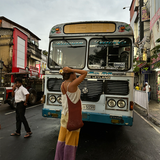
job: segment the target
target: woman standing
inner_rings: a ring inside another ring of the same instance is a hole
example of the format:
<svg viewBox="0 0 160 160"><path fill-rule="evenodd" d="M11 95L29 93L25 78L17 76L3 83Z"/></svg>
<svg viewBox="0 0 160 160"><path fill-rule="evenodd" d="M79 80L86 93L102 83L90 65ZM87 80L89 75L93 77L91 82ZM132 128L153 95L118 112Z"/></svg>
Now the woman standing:
<svg viewBox="0 0 160 160"><path fill-rule="evenodd" d="M62 106L63 108L61 116L61 124L56 150L55 156L55 160L75 160L76 155L76 151L78 146L79 137L80 129L72 131L67 130L68 114L68 104L67 95L71 102L75 104L79 102L81 93L80 89L78 87L79 84L83 81L87 74L87 71L75 69L72 69L68 67L64 67L62 71L62 72L59 73L62 74L64 82L63 82L61 86L62 96ZM77 73L81 74L80 75L77 79L76 74Z"/></svg>

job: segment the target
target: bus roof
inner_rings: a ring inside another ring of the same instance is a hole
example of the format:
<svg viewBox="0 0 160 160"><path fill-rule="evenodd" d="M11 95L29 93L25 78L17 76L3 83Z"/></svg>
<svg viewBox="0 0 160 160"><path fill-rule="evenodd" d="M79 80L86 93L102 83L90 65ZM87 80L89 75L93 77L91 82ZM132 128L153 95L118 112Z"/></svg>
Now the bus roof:
<svg viewBox="0 0 160 160"><path fill-rule="evenodd" d="M114 21L84 21L82 22L78 22L64 23L53 26L50 32L49 37L50 38L56 37L79 36L90 36L97 35L95 36L102 35L120 35L133 36L133 31L130 25L126 23L122 22Z"/></svg>

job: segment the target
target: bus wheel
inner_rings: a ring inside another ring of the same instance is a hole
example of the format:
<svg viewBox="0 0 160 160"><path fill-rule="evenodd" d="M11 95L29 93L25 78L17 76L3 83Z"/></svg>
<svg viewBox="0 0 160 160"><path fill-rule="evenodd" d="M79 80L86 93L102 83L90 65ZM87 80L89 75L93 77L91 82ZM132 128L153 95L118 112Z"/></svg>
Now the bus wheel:
<svg viewBox="0 0 160 160"><path fill-rule="evenodd" d="M36 103L37 99L37 92L33 89L32 89L28 92L30 93L29 100L28 100L30 105L34 105Z"/></svg>

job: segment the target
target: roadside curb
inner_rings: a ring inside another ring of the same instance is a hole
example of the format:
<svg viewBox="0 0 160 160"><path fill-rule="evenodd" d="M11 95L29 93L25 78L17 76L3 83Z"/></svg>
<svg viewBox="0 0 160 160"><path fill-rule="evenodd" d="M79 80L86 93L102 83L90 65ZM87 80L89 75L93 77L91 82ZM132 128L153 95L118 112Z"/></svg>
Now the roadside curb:
<svg viewBox="0 0 160 160"><path fill-rule="evenodd" d="M160 127L160 121L156 118L150 114L148 114L148 119L157 126Z"/></svg>
<svg viewBox="0 0 160 160"><path fill-rule="evenodd" d="M147 118L148 117L148 113L146 109L143 108L137 104L134 105L134 110L135 110L144 117Z"/></svg>
<svg viewBox="0 0 160 160"><path fill-rule="evenodd" d="M157 126L160 127L160 121L149 113L148 113L146 109L143 108L137 104L135 104L134 108L140 115L149 120Z"/></svg>

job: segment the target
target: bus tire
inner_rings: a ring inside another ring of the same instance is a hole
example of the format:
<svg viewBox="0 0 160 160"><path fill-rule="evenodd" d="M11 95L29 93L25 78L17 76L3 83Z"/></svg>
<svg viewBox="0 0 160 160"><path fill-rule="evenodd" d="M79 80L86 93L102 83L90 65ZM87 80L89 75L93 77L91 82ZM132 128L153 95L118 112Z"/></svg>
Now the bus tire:
<svg viewBox="0 0 160 160"><path fill-rule="evenodd" d="M36 90L32 89L30 89L29 92L30 93L28 102L30 106L31 105L34 105L37 101L37 94Z"/></svg>

